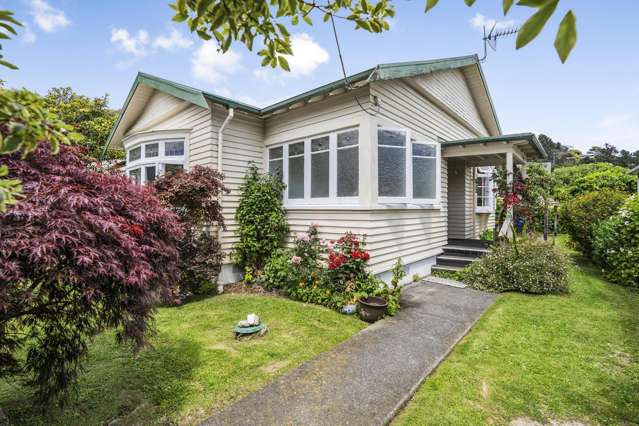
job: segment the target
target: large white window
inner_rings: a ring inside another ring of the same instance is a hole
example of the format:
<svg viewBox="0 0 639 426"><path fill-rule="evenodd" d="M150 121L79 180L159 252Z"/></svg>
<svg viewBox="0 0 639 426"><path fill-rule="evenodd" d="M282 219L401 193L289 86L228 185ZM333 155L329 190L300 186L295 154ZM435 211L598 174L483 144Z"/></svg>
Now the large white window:
<svg viewBox="0 0 639 426"><path fill-rule="evenodd" d="M492 170L487 170L480 168L476 168L476 213L492 213L495 209L495 198L493 194Z"/></svg>
<svg viewBox="0 0 639 426"><path fill-rule="evenodd" d="M378 201L383 204L393 204L398 203L424 205L433 205L438 203L440 198L441 167L440 162L440 144L430 141L422 141L411 139L409 130L379 127L377 132L378 140L377 170L378 174Z"/></svg>
<svg viewBox="0 0 639 426"><path fill-rule="evenodd" d="M185 141L182 139L168 139L166 140L156 140L148 141L136 144L127 148L127 159L126 172L133 182L140 184L152 182L158 176L165 173L170 173L185 169Z"/></svg>
<svg viewBox="0 0 639 426"><path fill-rule="evenodd" d="M285 205L344 204L354 204L358 203L359 185L359 142L357 129L350 129L315 136L274 147L269 148L267 156L269 172L282 178L287 185L284 195Z"/></svg>

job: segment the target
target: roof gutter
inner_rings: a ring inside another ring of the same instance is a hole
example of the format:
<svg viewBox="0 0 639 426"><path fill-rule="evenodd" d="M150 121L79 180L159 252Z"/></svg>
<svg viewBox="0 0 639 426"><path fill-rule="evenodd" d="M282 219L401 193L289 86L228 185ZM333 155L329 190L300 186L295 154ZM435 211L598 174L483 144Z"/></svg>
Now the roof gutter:
<svg viewBox="0 0 639 426"><path fill-rule="evenodd" d="M229 108L228 113L225 119L220 127L218 131L218 137L217 141L218 145L217 158L217 168L219 173L223 173L223 145L224 131L229 123L234 117L234 108ZM223 234L222 229L219 225L217 231L217 236L220 247L222 247ZM224 192L220 191L219 196L219 200L220 208L222 208L222 201L223 193ZM223 285L218 283L217 287L218 293L223 293Z"/></svg>

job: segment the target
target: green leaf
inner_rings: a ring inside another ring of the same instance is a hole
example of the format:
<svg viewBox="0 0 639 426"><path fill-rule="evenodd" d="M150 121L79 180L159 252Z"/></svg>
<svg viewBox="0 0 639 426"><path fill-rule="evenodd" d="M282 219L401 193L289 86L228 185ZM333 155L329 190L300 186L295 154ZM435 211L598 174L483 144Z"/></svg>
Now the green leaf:
<svg viewBox="0 0 639 426"><path fill-rule="evenodd" d="M554 45L562 63L566 63L565 62L576 43L577 37L576 18L572 10L569 10L564 17L561 22Z"/></svg>
<svg viewBox="0 0 639 426"><path fill-rule="evenodd" d="M12 64L1 59L0 60L0 66L3 66L11 69L16 70L19 68L13 64Z"/></svg>
<svg viewBox="0 0 639 426"><path fill-rule="evenodd" d="M309 26L313 26L312 21L308 15L303 15L303 19L305 23L306 22Z"/></svg>
<svg viewBox="0 0 639 426"><path fill-rule="evenodd" d="M466 5L470 7L471 6L475 3L476 0L464 0L466 4Z"/></svg>
<svg viewBox="0 0 639 426"><path fill-rule="evenodd" d="M290 67L288 62L285 58L284 56L280 56L279 55L278 60L280 67L286 71L290 72Z"/></svg>
<svg viewBox="0 0 639 426"><path fill-rule="evenodd" d="M516 48L519 49L523 47L536 38L554 12L558 4L559 0L550 0L546 5L541 8L524 23L518 34L516 42Z"/></svg>
<svg viewBox="0 0 639 426"><path fill-rule="evenodd" d="M298 15L294 15L296 16L293 16L291 20L291 24L294 25L294 26L299 24L299 19Z"/></svg>
<svg viewBox="0 0 639 426"><path fill-rule="evenodd" d="M517 4L517 5L521 6L525 6L539 8L545 5L550 1L548 0L519 0Z"/></svg>
<svg viewBox="0 0 639 426"><path fill-rule="evenodd" d="M514 0L503 0L503 11L504 15L507 15L514 2Z"/></svg>
<svg viewBox="0 0 639 426"><path fill-rule="evenodd" d="M437 4L439 0L427 0L426 5L425 12L427 12L437 5Z"/></svg>

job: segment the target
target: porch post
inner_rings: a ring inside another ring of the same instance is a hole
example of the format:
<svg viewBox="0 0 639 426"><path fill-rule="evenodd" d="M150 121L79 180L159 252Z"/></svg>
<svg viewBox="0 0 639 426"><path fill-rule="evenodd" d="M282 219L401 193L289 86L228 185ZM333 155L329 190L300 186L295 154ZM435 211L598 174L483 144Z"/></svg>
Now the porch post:
<svg viewBox="0 0 639 426"><path fill-rule="evenodd" d="M513 182L513 167L514 159L512 150L506 152L506 161L507 183L510 189ZM507 211L505 220L500 230L499 234L509 236L511 235L510 223L511 224L513 220L513 208L514 207L510 206Z"/></svg>

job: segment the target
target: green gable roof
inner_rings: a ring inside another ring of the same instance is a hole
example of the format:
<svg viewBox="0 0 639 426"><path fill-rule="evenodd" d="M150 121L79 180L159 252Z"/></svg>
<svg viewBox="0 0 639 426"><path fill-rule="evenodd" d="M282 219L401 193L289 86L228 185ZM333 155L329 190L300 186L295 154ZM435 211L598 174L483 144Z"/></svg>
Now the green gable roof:
<svg viewBox="0 0 639 426"><path fill-rule="evenodd" d="M136 78L123 107L105 146L104 151L108 148L136 89L141 84L148 86L204 108L210 108L208 101L232 108L263 116L294 104L331 91L344 87L344 79L342 78L295 96L265 107L261 108L220 96L152 75L140 72ZM370 81L389 80L416 76L442 70L452 69L475 65L479 67L481 78L486 84L477 54L465 56L433 60L380 64L373 68L368 69L352 75L346 78L351 84L365 80ZM498 129L500 128L490 95L486 89L488 98Z"/></svg>

